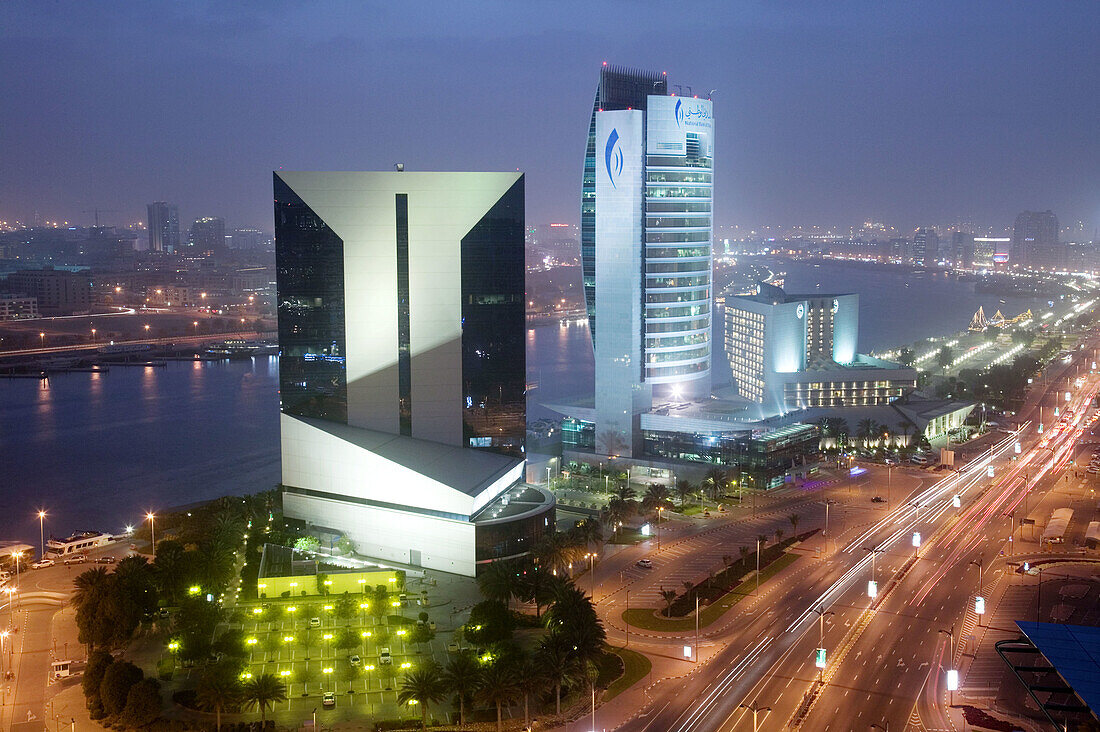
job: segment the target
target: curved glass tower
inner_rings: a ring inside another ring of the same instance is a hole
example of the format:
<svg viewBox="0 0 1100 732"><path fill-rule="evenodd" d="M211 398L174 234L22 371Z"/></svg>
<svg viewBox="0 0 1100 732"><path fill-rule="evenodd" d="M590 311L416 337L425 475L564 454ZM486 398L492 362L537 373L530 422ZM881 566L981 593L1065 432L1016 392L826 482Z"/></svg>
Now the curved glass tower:
<svg viewBox="0 0 1100 732"><path fill-rule="evenodd" d="M586 300L595 353L596 451L627 456L640 449L639 415L652 408L655 400L704 398L710 395L712 346L712 209L714 129L711 100L668 95L665 75L604 66L590 126L582 190L582 262Z"/></svg>
<svg viewBox="0 0 1100 732"><path fill-rule="evenodd" d="M710 390L712 293L713 123L711 101L667 96L650 98L646 115L644 292L645 379L654 385L657 395L667 389L673 396L706 396Z"/></svg>

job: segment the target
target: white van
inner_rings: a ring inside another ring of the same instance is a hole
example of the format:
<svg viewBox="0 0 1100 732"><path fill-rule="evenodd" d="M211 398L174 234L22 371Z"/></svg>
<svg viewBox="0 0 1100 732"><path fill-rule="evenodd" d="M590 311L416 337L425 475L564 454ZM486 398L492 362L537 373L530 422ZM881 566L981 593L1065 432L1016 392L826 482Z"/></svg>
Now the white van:
<svg viewBox="0 0 1100 732"><path fill-rule="evenodd" d="M924 457L919 455L915 455L910 458L910 462L914 464L923 466L928 464L928 460Z"/></svg>

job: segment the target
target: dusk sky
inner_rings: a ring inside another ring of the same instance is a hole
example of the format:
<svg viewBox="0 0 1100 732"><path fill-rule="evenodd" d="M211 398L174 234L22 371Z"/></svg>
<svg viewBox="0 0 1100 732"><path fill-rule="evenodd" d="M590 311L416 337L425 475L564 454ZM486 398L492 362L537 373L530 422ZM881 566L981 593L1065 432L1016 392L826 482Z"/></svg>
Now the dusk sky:
<svg viewBox="0 0 1100 732"><path fill-rule="evenodd" d="M716 129L716 225L857 225L870 217L902 228L959 221L1006 228L1021 209L1053 209L1064 226L1082 220L1089 236L1100 223L1100 5L1096 2L654 2L283 2L275 0L169 2L4 1L0 11L0 219L30 221L34 215L91 224L93 207L119 211L103 214L107 224L144 220L147 201L178 202L183 228L198 215L223 215L231 226L271 226L271 169L387 169L400 160L411 170L523 170L527 173L528 222L578 221L581 158L601 62L668 72L670 83L714 94Z"/></svg>

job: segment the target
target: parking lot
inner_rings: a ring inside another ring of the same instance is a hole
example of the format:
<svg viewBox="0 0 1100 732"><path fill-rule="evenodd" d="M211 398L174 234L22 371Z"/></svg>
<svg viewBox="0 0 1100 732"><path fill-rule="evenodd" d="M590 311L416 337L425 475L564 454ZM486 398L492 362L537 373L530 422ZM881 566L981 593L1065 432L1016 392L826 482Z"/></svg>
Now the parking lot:
<svg viewBox="0 0 1100 732"><path fill-rule="evenodd" d="M382 717L399 715L397 696L404 676L430 660L445 664L450 653L460 648L447 605L420 606L411 598L404 607L396 597L389 599L384 612L370 608L375 599L365 595L355 598L360 609L351 617L338 618L336 598L279 599L239 607L247 619L239 626L249 651L243 676L271 673L286 682L289 701L279 709L308 712L318 706L324 692L336 692L336 706ZM412 641L421 611L429 614L425 626L435 625L434 638L418 644ZM183 674L191 671L175 665Z"/></svg>

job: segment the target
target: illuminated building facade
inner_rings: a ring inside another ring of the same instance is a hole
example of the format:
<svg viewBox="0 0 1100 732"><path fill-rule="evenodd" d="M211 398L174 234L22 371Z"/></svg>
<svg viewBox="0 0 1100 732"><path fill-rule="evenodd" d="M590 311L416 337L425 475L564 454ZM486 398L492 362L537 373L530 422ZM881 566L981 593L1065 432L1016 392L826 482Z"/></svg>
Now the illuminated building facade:
<svg viewBox="0 0 1100 732"><path fill-rule="evenodd" d="M858 321L858 294L822 295L790 295L777 287L761 283L758 294L726 298L725 307L725 348L739 396L762 405L765 416L814 407L868 406L886 404L916 386L915 370L857 353Z"/></svg>
<svg viewBox="0 0 1100 732"><path fill-rule="evenodd" d="M582 264L586 298L595 351L595 406L602 450L630 457L640 450L639 414L650 408L655 397L687 398L709 396L711 367L713 155L714 147L713 111L710 100L668 95L665 75L607 67L602 71L589 129L582 188Z"/></svg>
<svg viewBox="0 0 1100 732"><path fill-rule="evenodd" d="M525 426L524 257L524 179L521 173L326 173L277 171L274 176L284 514L350 537L361 553L379 560L472 575L479 563L523 553L553 524L553 499L537 499L523 483Z"/></svg>

